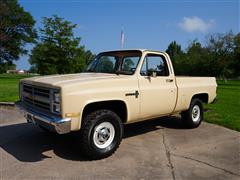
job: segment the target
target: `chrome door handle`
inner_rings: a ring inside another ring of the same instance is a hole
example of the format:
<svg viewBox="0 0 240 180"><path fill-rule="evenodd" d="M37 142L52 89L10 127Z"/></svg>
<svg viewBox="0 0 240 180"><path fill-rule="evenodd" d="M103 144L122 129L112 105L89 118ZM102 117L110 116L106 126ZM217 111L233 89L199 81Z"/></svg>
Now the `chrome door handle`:
<svg viewBox="0 0 240 180"><path fill-rule="evenodd" d="M135 98L138 98L139 94L138 90L137 92L136 90L135 93L128 93L124 95L127 96L135 96Z"/></svg>
<svg viewBox="0 0 240 180"><path fill-rule="evenodd" d="M166 82L173 82L173 79L166 79Z"/></svg>

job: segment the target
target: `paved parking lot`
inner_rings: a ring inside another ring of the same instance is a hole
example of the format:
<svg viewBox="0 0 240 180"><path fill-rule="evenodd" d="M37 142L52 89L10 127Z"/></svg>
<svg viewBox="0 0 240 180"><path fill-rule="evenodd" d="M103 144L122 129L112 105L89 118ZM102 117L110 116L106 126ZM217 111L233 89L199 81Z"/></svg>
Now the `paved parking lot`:
<svg viewBox="0 0 240 180"><path fill-rule="evenodd" d="M78 134L60 135L49 134L44 132L31 124L27 124L21 114L15 110L0 108L0 179L101 179L195 179L240 179L240 133L215 125L204 123L198 128L190 130L182 127L177 117L168 117L130 125L125 127L125 136L119 148L114 155L106 159L95 161L88 161L81 155L78 143Z"/></svg>

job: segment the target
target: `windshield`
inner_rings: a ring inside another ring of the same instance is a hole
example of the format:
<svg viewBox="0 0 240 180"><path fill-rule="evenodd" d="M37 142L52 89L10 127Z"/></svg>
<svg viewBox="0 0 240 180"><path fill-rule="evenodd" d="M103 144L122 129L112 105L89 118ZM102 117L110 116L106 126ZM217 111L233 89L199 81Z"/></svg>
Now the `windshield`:
<svg viewBox="0 0 240 180"><path fill-rule="evenodd" d="M116 52L111 52L101 53L91 62L87 68L86 72L106 73L125 74L131 75L134 74L135 71L141 56L141 52L139 51L114 51Z"/></svg>

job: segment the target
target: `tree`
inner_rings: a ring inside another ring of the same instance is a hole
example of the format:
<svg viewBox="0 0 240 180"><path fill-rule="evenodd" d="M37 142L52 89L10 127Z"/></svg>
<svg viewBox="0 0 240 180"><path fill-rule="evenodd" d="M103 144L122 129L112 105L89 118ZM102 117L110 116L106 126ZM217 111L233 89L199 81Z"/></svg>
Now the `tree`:
<svg viewBox="0 0 240 180"><path fill-rule="evenodd" d="M176 43L178 42L174 41L170 43L166 51L169 55L172 59L173 58L180 54L184 53L183 52L181 49L181 45L180 45Z"/></svg>
<svg viewBox="0 0 240 180"><path fill-rule="evenodd" d="M207 76L211 75L212 71L211 70L210 57L211 57L207 49L204 47L202 45L199 41L195 40L189 44L186 55L186 59L188 62L188 75L195 76Z"/></svg>
<svg viewBox="0 0 240 180"><path fill-rule="evenodd" d="M33 17L20 6L16 0L0 0L0 64L2 67L4 63L5 65L9 64L12 64L14 60L18 60L20 55L28 53L27 52L27 51L24 47L26 43L32 43L36 37L36 32L34 28L35 21L34 21Z"/></svg>
<svg viewBox="0 0 240 180"><path fill-rule="evenodd" d="M212 35L208 38L207 47L208 51L211 53L213 60L212 58L213 63L212 64L215 77L216 76L224 78L228 78L232 77L237 74L234 71L236 65L239 64L239 60L235 59L234 55L237 49L237 44L234 43L234 34L230 31L229 33L223 34L217 33L219 34Z"/></svg>
<svg viewBox="0 0 240 180"><path fill-rule="evenodd" d="M234 71L234 76L236 77L240 77L240 33L238 33L234 38L234 63L232 64Z"/></svg>
<svg viewBox="0 0 240 180"><path fill-rule="evenodd" d="M172 42L171 42L166 50L166 51L169 55L172 61L174 67L175 73L176 74L178 75L182 75L186 74L185 68L186 69L185 63L184 59L185 61L185 54L182 50L181 47L182 46L176 43L178 42L174 41Z"/></svg>
<svg viewBox="0 0 240 180"><path fill-rule="evenodd" d="M95 58L95 56L90 50L86 50L88 51L85 51L85 64L88 65L89 65L91 61Z"/></svg>
<svg viewBox="0 0 240 180"><path fill-rule="evenodd" d="M73 30L77 25L65 20L61 18L56 15L49 18L43 17L43 23L44 27L40 31L40 36L39 40L36 45L33 49L29 60L30 64L41 74L54 74L58 73L59 74L80 72L84 69L89 60L89 59L93 57L92 53L89 51L85 51L84 46L80 46L80 37L74 37Z"/></svg>
<svg viewBox="0 0 240 180"><path fill-rule="evenodd" d="M7 70L16 70L16 65L14 64L11 63L13 62L6 62L8 63L4 63L0 65L0 74L5 73L6 73Z"/></svg>

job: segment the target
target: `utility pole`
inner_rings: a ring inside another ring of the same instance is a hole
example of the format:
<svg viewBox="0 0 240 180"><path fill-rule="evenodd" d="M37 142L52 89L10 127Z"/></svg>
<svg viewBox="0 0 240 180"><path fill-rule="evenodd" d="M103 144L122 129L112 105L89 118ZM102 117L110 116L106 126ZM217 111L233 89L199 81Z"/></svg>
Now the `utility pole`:
<svg viewBox="0 0 240 180"><path fill-rule="evenodd" d="M123 49L124 45L125 38L124 31L123 27L122 26L121 33L121 49Z"/></svg>

